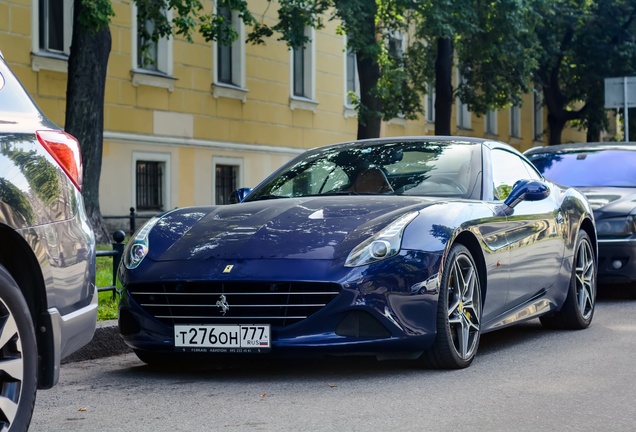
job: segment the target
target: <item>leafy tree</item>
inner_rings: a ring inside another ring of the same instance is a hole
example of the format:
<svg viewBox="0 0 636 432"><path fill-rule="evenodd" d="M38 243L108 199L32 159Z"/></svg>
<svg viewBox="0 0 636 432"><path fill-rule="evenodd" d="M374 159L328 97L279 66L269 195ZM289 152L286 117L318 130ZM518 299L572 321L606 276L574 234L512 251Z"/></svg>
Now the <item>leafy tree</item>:
<svg viewBox="0 0 636 432"><path fill-rule="evenodd" d="M636 2L629 0L535 0L535 8L540 18L537 22L536 33L540 42L539 67L536 76L536 85L543 90L544 102L548 109L549 144L559 144L562 140L562 131L568 123L587 129L587 141L598 141L601 133L607 126L607 117L604 107L604 78L630 75L636 73Z"/></svg>
<svg viewBox="0 0 636 432"><path fill-rule="evenodd" d="M435 83L435 135L450 135L452 106L456 96L476 114L482 115L493 109L499 109L520 102L520 96L529 90L532 75L537 65L535 52L537 41L533 34L535 19L530 2L525 0L494 0L486 2L482 0L424 0L417 3L414 16L416 31L415 41L409 50L409 70L412 81L420 84L419 91L425 93L424 83ZM456 65L463 80L453 89L452 75Z"/></svg>

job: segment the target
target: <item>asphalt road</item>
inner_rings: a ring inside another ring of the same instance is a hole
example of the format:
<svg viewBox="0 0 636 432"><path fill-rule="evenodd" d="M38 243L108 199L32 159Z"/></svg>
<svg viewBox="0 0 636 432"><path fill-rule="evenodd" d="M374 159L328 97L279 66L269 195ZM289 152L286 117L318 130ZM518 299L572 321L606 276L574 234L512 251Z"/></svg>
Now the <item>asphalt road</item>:
<svg viewBox="0 0 636 432"><path fill-rule="evenodd" d="M39 393L30 431L390 431L620 431L636 431L636 300L624 295L603 296L599 301L592 327L583 331L547 331L537 321L484 335L477 358L470 368L457 371L422 370L407 362L379 362L362 358L276 363L251 362L230 364L195 370L159 370L148 367L129 354L63 365L59 385Z"/></svg>

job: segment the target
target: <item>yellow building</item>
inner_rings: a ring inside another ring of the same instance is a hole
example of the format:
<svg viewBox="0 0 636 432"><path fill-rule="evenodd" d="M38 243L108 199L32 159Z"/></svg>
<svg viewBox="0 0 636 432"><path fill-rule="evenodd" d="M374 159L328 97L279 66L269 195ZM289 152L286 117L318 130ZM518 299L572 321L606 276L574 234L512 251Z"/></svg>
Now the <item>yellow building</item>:
<svg viewBox="0 0 636 432"><path fill-rule="evenodd" d="M344 37L336 34L336 22L328 22L326 28L318 31L307 29L312 43L295 55L285 44L272 38L263 46L246 45L241 37L231 47L205 42L199 36L190 44L180 37L160 41L151 52L154 62L144 62L138 52L136 8L131 0L112 0L116 15L111 23L112 43L106 85L103 164L101 177L100 202L103 215L126 215L132 206L141 214L152 214L175 207L223 203L233 188L254 186L280 165L308 148L355 139L357 128L356 112L347 103L347 91L356 85L347 64ZM65 118L66 69L71 35L71 0L0 0L0 48L5 58L44 112L56 123L63 125ZM452 127L455 135L487 137L507 142L521 150L543 144L545 111L531 93L525 97L523 105L477 117L457 103ZM382 135L387 136L433 134L433 97L427 96L425 114L417 121L394 120L383 124ZM276 9L265 0L250 1L251 11L272 25L276 17ZM236 15L231 18L239 35L245 36L245 29ZM580 141L586 136L568 130L565 140Z"/></svg>

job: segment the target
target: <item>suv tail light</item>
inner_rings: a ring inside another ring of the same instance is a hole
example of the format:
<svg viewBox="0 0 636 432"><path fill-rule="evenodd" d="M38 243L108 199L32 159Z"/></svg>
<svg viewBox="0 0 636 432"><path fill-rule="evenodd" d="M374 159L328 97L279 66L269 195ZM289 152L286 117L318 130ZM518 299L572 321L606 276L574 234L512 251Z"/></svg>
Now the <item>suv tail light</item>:
<svg viewBox="0 0 636 432"><path fill-rule="evenodd" d="M81 191L82 179L82 166L80 149L78 140L71 135L63 131L57 130L41 130L36 132L36 136L45 149L49 152L62 168L77 188Z"/></svg>

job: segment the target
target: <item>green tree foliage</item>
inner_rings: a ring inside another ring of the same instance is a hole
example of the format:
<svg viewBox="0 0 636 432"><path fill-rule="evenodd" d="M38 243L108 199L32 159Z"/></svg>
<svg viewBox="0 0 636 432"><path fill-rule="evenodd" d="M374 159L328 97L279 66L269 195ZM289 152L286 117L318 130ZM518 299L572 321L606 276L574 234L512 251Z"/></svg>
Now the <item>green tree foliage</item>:
<svg viewBox="0 0 636 432"><path fill-rule="evenodd" d="M588 141L597 141L601 131L607 127L607 117L604 108L604 78L626 76L636 74L636 1L629 0L535 0L535 9L538 15L536 33L540 42L539 55L539 66L536 76L537 87L543 89L544 103L548 107L549 144L560 144L563 128L569 123L588 129Z"/></svg>
<svg viewBox="0 0 636 432"><path fill-rule="evenodd" d="M418 90L422 93L426 93L425 83L435 83L436 103L436 134L451 134L450 124L453 101L457 97L479 116L493 109L499 109L519 102L521 94L528 91L537 65L536 49L538 40L533 36L536 18L529 0L425 0L415 3L413 18L415 30L415 41L411 46L407 57L411 81L419 85ZM464 80L453 86L452 75L456 67Z"/></svg>

